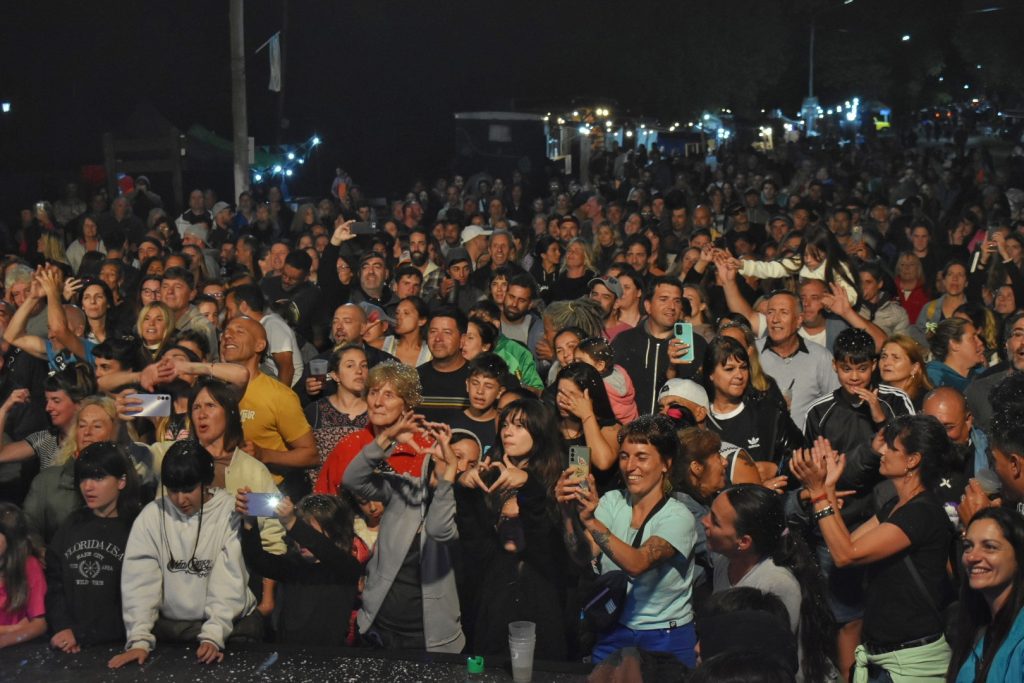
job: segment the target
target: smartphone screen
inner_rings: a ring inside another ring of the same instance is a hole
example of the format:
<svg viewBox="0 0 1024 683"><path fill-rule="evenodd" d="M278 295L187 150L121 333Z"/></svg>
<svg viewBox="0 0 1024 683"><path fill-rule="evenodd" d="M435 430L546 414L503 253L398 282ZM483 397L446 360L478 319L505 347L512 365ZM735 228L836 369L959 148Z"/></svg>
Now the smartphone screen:
<svg viewBox="0 0 1024 683"><path fill-rule="evenodd" d="M247 494L247 507L249 515L259 517L275 517L277 505L281 502L282 498L279 493L259 493L251 492Z"/></svg>
<svg viewBox="0 0 1024 683"><path fill-rule="evenodd" d="M681 322L676 322L674 328L674 337L688 346L688 351L680 358L684 361L693 362L694 358L693 337L693 327L691 323Z"/></svg>
<svg viewBox="0 0 1024 683"><path fill-rule="evenodd" d="M352 224L351 231L353 235L371 235L375 233L372 223L364 221L357 221Z"/></svg>

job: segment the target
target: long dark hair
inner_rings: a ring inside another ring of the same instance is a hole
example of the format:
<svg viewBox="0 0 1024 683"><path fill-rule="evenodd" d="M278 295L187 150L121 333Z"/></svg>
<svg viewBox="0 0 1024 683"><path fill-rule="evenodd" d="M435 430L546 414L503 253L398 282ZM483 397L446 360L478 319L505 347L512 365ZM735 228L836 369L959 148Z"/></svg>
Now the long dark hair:
<svg viewBox="0 0 1024 683"><path fill-rule="evenodd" d="M533 447L527 455L529 470L538 476L546 491L553 492L553 488L566 464L565 446L558 423L556 410L536 398L527 398L513 401L506 406L499 417L496 443L489 456L492 461L500 461L504 455L504 448L500 435L506 423L511 420L520 421L533 440Z"/></svg>
<svg viewBox="0 0 1024 683"><path fill-rule="evenodd" d="M801 593L799 634L803 650L802 668L805 680L811 681L826 680L830 659L834 659L836 624L825 599L825 592L819 569L805 541L796 531L790 532L786 524L783 502L779 495L760 485L744 484L726 489L723 493L736 512L735 529L736 536L750 535L754 551L761 558L770 557L777 566L789 569L800 586Z"/></svg>
<svg viewBox="0 0 1024 683"><path fill-rule="evenodd" d="M855 291L859 292L859 284L856 280L856 269L849 256L840 244L837 238L828 228L820 226L813 226L808 229L805 234L804 248L813 247L821 254L825 267L825 282L827 287L830 283L844 281ZM853 308L859 307L860 298L859 294Z"/></svg>
<svg viewBox="0 0 1024 683"><path fill-rule="evenodd" d="M191 426L191 438L198 440L195 434L195 427L191 417L194 405L199 393L204 389L209 392L214 401L224 409L226 424L223 438L224 450L233 451L244 443L245 439L241 421L239 404L241 399L237 388L219 379L205 378L197 382L190 396L188 406L188 413Z"/></svg>
<svg viewBox="0 0 1024 683"><path fill-rule="evenodd" d="M82 450L74 464L74 472L76 488L80 486L83 480L104 478L110 476L119 479L124 478L126 482L125 488L119 491L117 502L118 517L130 525L141 508L141 488L138 476L124 447L116 443L110 441L93 443Z"/></svg>
<svg viewBox="0 0 1024 683"><path fill-rule="evenodd" d="M596 419L600 425L605 426L617 422L602 377L593 366L582 362L574 362L567 365L560 370L554 384L556 396L559 381L563 379L571 381L582 391L589 392L589 396L592 403Z"/></svg>
<svg viewBox="0 0 1024 683"><path fill-rule="evenodd" d="M974 677L975 681L985 681L996 653L1005 640L1024 604L1024 520L1015 510L995 507L981 510L973 518L971 524L988 518L998 525L1003 535L1013 548L1017 566L1009 599L995 615L990 614L988 604L979 591L972 590L969 584L969 572L963 571L961 583L957 621L958 627L952 645L951 665L946 680L950 683L955 682L959 670L968 659L981 631L985 630L980 661Z"/></svg>
<svg viewBox="0 0 1024 683"><path fill-rule="evenodd" d="M314 493L306 496L301 499L296 507L296 514L305 521L312 519L316 520L325 535L341 550L345 552L350 552L354 538L354 513L352 508L345 499L338 496Z"/></svg>
<svg viewBox="0 0 1024 683"><path fill-rule="evenodd" d="M15 614L24 609L29 597L29 589L27 573L27 562L30 556L37 554L29 538L27 524L24 514L20 508L10 503L0 503L0 535L4 535L6 542L6 550L0 557L0 576L3 580L7 596L7 603L1 606L8 614Z"/></svg>

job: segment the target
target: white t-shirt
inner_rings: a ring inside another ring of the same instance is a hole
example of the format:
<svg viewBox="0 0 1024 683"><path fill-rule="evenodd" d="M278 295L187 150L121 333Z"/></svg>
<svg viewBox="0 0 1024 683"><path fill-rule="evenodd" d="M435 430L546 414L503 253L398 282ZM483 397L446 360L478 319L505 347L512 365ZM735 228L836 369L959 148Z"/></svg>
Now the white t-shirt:
<svg viewBox="0 0 1024 683"><path fill-rule="evenodd" d="M669 543L677 552L671 559L662 562L629 582L628 597L620 622L629 629L640 630L661 629L688 624L693 620L692 597L691 591L694 577L693 552L696 541L696 524L693 514L678 500L670 498L645 527L642 543L655 535ZM618 538L628 544L632 543L637 530L631 527L632 507L622 490L613 490L601 497L595 515ZM602 573L620 569L613 561L602 555L600 566Z"/></svg>
<svg viewBox="0 0 1024 683"><path fill-rule="evenodd" d="M295 332L288 325L283 318L275 313L266 313L260 322L266 331L268 344L267 352L268 356L261 366L264 372L274 377L278 377L279 373L272 357L276 353L291 352L294 371L291 383L292 388L297 384L303 372L303 359Z"/></svg>

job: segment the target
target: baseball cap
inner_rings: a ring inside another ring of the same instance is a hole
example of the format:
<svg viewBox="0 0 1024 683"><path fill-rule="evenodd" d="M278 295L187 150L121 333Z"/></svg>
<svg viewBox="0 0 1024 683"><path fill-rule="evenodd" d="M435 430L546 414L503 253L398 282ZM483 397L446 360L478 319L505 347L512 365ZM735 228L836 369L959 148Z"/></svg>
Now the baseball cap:
<svg viewBox="0 0 1024 683"><path fill-rule="evenodd" d="M229 204L223 201L219 201L213 206L211 211L211 215L215 217L223 210L228 210L231 208Z"/></svg>
<svg viewBox="0 0 1024 683"><path fill-rule="evenodd" d="M658 399L668 396L674 396L688 401L709 411L709 400L705 389L700 385L692 380L674 378L667 380L658 393Z"/></svg>
<svg viewBox="0 0 1024 683"><path fill-rule="evenodd" d="M395 325L395 319L388 315L384 309L377 305L366 301L362 301L358 305L365 313L368 322L384 321L390 325Z"/></svg>
<svg viewBox="0 0 1024 683"><path fill-rule="evenodd" d="M464 245L476 238L482 236L489 236L492 234L492 230L487 230L477 225L469 225L462 231L460 243Z"/></svg>
<svg viewBox="0 0 1024 683"><path fill-rule="evenodd" d="M624 290L617 277L610 276L599 277L591 279L588 284L588 290L593 288L595 284L603 284L616 298L620 298L624 295Z"/></svg>
<svg viewBox="0 0 1024 683"><path fill-rule="evenodd" d="M470 258L466 249L461 247L455 247L448 250L446 258L446 265L450 266L460 261L470 262Z"/></svg>
<svg viewBox="0 0 1024 683"><path fill-rule="evenodd" d="M196 224L191 224L187 226L184 232L184 236L193 235L206 244L208 237L208 230L205 223L198 223Z"/></svg>

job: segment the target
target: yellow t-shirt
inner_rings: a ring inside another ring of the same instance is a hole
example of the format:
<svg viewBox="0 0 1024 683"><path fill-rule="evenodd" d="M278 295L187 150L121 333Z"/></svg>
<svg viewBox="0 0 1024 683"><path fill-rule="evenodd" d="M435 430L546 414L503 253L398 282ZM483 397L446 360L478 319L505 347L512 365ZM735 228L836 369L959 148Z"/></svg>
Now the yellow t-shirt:
<svg viewBox="0 0 1024 683"><path fill-rule="evenodd" d="M277 380L263 373L259 373L256 377L250 380L240 404L241 419L245 438L261 448L279 451L288 450L288 442L293 443L311 431L297 395L294 391Z"/></svg>

